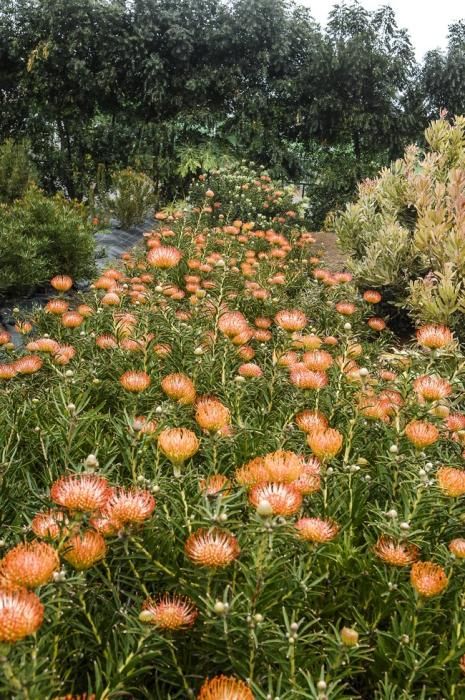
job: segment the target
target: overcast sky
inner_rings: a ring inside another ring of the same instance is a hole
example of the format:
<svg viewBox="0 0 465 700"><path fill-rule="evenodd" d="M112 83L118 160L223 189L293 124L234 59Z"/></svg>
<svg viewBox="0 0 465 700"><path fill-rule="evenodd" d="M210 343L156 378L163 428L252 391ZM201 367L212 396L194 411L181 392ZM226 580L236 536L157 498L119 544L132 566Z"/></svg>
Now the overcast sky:
<svg viewBox="0 0 465 700"><path fill-rule="evenodd" d="M368 10L372 10L384 5L388 4L394 9L399 27L408 29L418 59L421 60L427 50L446 47L448 25L459 19L465 19L465 0L362 0L361 4ZM336 2L332 0L298 0L298 3L310 7L313 16L320 24L325 25L329 11Z"/></svg>

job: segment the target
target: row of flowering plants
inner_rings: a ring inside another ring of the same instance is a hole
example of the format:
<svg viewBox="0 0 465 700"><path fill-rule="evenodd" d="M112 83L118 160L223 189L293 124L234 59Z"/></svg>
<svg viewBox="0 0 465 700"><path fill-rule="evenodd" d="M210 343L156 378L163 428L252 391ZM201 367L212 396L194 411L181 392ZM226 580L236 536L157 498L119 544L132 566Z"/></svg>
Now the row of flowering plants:
<svg viewBox="0 0 465 700"><path fill-rule="evenodd" d="M59 274L50 281L56 293L31 319L17 315L17 330L24 335L24 346L15 350L7 333L1 334L0 391L1 540L0 585L0 697L36 700L134 698L233 700L464 698L465 643L462 630L465 542L462 497L465 493L463 388L464 361L453 334L445 326L422 326L410 345L396 351L392 334L376 311L382 296L372 289L359 296L348 273L327 269L315 255L314 240L284 196L282 212L262 206L283 197L266 176L244 171L234 179L258 193L245 218L231 218L215 188L220 179L201 178L193 187L189 211L160 213L143 249L125 255L121 265L103 270L86 295L72 294L72 279Z"/></svg>

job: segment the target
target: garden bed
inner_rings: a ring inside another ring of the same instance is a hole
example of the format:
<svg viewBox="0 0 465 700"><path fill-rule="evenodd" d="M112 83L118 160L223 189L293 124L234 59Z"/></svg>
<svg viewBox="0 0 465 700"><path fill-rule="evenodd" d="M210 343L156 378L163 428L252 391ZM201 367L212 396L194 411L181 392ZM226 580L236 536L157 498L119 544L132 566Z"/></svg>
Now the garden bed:
<svg viewBox="0 0 465 700"><path fill-rule="evenodd" d="M219 700L368 699L462 698L465 645L461 633L465 546L461 497L465 494L463 387L463 355L449 329L425 325L402 351L396 350L393 335L377 312L380 296L374 289L360 296L348 273L330 270L315 257L315 237L306 231L289 194L276 188L266 175L242 171L200 181L192 187L190 212L159 213L160 227L146 238L146 248L126 253L121 266L103 268L90 291L70 301L59 294L28 322L21 314L15 319L28 337L25 348L1 353L0 443L2 447L2 583L0 587L1 691L5 697L141 698ZM58 275L52 285L64 295L71 281ZM237 193L246 186L248 202Z"/></svg>

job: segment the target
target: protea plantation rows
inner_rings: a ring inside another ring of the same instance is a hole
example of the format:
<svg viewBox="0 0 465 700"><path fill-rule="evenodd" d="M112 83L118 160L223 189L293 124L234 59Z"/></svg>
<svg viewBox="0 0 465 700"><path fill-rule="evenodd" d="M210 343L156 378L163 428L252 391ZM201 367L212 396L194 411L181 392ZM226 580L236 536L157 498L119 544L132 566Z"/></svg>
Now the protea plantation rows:
<svg viewBox="0 0 465 700"><path fill-rule="evenodd" d="M52 278L52 299L29 319L18 312L16 322L25 344L15 350L7 333L1 334L0 412L2 548L0 601L1 697L33 700L135 698L221 700L365 699L465 698L463 625L465 534L461 496L465 493L463 388L464 360L453 334L446 326L422 325L410 342L399 349L378 308L382 296L374 289L357 290L349 273L325 268L289 191L277 188L266 174L242 168L201 177L192 185L188 208L159 211L143 246L100 274L87 294L72 293L73 280L63 274Z"/></svg>

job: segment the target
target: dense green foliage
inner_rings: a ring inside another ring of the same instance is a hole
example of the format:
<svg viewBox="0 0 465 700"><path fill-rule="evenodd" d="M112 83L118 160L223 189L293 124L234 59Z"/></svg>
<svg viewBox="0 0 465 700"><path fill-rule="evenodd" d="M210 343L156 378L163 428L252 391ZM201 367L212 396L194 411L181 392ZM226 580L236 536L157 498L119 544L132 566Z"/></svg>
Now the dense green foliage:
<svg viewBox="0 0 465 700"><path fill-rule="evenodd" d="M12 139L8 139L4 143L0 145L0 203L4 204L9 203L22 196L28 187L34 180L35 176L35 172L30 159L26 143L15 143Z"/></svg>
<svg viewBox="0 0 465 700"><path fill-rule="evenodd" d="M430 55L422 69L416 64L408 35L397 26L393 11L386 7L371 13L356 3L334 6L325 31L314 22L309 9L281 0L210 0L200 3L196 0L5 0L0 9L0 138L29 138L42 185L51 192L62 188L71 196L85 196L101 163L109 171L130 166L148 173L155 182L157 192L166 199L184 194L190 176L208 163L223 166L222 157L255 159L283 180L316 179L306 172L306 161L316 150L333 147L351 153L349 173L347 163L339 168L330 154L319 159L317 166L330 171L321 173L319 200L314 207L314 224L319 225L328 209L346 199L360 177L372 174L372 163L387 164L401 153L404 144L421 136L429 110L447 106L453 111L465 110L463 80L464 40L460 24L452 26L449 53Z"/></svg>
<svg viewBox="0 0 465 700"><path fill-rule="evenodd" d="M88 213L81 204L69 201L62 195L47 196L35 186L30 186L23 198L15 200L11 205L0 205L0 296L6 295L31 292L37 287L44 284L54 275L58 273L71 274L79 279L90 275L94 268L94 240L93 229L88 220Z"/></svg>

